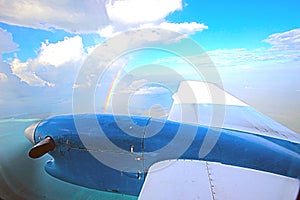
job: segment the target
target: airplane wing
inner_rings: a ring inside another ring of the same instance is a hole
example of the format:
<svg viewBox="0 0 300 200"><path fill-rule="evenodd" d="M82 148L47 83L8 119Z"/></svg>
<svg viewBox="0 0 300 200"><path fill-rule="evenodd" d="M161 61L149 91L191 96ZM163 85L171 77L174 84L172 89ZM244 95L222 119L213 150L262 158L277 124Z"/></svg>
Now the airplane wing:
<svg viewBox="0 0 300 200"><path fill-rule="evenodd" d="M300 135L292 131L266 116L260 113L245 103L211 83L196 81L182 81L177 92L173 96L174 101L173 102L168 119L172 121L191 124L201 125L210 127L214 127L247 132L270 137L289 141L297 143L300 143Z"/></svg>
<svg viewBox="0 0 300 200"><path fill-rule="evenodd" d="M262 171L218 163L198 160L165 160L151 166L146 178L139 197L140 200L149 199L228 199L232 200L237 199L270 199L274 200L287 199L300 199L299 192L299 179ZM204 82L192 81L183 81L179 87L177 93L173 95L174 101L168 119L176 122L206 126L214 128L219 128L251 133L259 135L293 142L300 144L300 135L290 130L278 123L258 112L245 103L236 98L213 84Z"/></svg>
<svg viewBox="0 0 300 200"><path fill-rule="evenodd" d="M258 200L264 200L268 199L273 200L292 199L296 199L299 188L299 180L283 176L265 172L211 162L191 160L167 160L154 164L149 171L139 197L139 200L152 199L171 199L175 200L188 199L196 199L215 200L219 199L240 200L240 199L247 200L257 199Z"/></svg>

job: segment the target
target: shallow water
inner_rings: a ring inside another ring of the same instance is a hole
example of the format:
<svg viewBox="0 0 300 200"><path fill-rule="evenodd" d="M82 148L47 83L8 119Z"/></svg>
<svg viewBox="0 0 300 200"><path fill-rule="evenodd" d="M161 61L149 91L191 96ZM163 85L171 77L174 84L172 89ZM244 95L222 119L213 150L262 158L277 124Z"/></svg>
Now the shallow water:
<svg viewBox="0 0 300 200"><path fill-rule="evenodd" d="M111 199L137 199L137 197L130 196L111 193L94 190L70 184L55 178L47 174L44 170L44 165L51 156L47 155L35 160L28 158L28 152L32 145L23 134L24 130L30 125L37 121L36 119L10 119L8 120L0 120L0 199L8 200L13 199L48 199L54 200L61 199L79 199L86 200L102 199L106 200Z"/></svg>

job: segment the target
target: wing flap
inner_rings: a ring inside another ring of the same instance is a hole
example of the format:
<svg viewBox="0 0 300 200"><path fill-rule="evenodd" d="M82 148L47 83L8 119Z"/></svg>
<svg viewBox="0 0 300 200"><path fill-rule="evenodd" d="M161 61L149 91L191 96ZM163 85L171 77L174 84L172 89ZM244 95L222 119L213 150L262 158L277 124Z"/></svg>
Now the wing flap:
<svg viewBox="0 0 300 200"><path fill-rule="evenodd" d="M167 160L155 164L150 168L139 197L140 200L151 199L209 199L213 200L220 199L227 199L231 200L240 199L250 200L255 199L271 200L290 199L296 199L299 189L299 180L283 176L255 170L232 166L211 162L191 160Z"/></svg>

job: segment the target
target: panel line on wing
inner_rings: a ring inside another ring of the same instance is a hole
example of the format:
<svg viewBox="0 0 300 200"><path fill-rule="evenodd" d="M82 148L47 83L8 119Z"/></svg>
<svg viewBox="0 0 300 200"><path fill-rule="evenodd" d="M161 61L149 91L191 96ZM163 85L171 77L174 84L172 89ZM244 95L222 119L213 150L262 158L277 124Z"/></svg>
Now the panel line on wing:
<svg viewBox="0 0 300 200"><path fill-rule="evenodd" d="M207 172L209 182L211 191L211 193L213 200L217 199L215 197L216 194L214 188L216 186L214 186L211 172L209 168L209 166L208 162L205 162L205 164Z"/></svg>

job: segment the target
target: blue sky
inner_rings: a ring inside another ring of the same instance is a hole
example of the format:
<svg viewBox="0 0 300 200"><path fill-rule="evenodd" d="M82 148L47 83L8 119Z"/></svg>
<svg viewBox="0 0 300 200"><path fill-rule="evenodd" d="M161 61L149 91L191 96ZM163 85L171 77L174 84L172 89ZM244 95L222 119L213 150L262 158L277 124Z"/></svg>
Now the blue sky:
<svg viewBox="0 0 300 200"><path fill-rule="evenodd" d="M78 87L74 82L79 71L86 58L90 56L93 49L104 41L115 37L122 32L144 28L162 28L181 33L184 37L193 39L206 51L219 71L224 87L232 93L259 110L300 133L299 119L300 99L300 82L297 74L300 74L300 2L296 0L276 1L247 1L229 0L225 1L209 0L126 0L122 1L116 0L96 1L92 0L79 2L68 1L52 2L38 2L31 0L22 1L16 0L11 1L5 0L0 2L0 107L2 111L0 118L41 114L46 116L50 113L58 114L72 112L72 97L73 89ZM112 66L123 65L128 67L127 71L118 67L113 67L109 70L105 82L106 92L110 91L111 85L119 69L126 73L134 65L151 64L174 65L183 73L187 73L187 64L165 54L151 54L147 51L125 55ZM143 84L136 93L140 94L147 87L145 79L137 80L132 76L122 88L135 88L135 83ZM156 101L161 88L156 90L150 83L149 87L153 93L153 97ZM105 93L101 101L106 101L109 94ZM148 43L150 38L144 38ZM162 38L167 41L171 38Z"/></svg>
<svg viewBox="0 0 300 200"><path fill-rule="evenodd" d="M223 1L213 0L209 1L203 0L197 1L186 1L187 5L182 12L176 12L166 18L175 22L190 21L196 21L204 23L209 27L208 29L191 37L195 39L207 50L223 48L246 48L251 49L263 46L262 40L274 33L283 32L298 28L300 26L299 13L300 2L296 0L278 1L273 1L269 0L263 1L256 0L250 1L229 0Z"/></svg>

